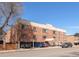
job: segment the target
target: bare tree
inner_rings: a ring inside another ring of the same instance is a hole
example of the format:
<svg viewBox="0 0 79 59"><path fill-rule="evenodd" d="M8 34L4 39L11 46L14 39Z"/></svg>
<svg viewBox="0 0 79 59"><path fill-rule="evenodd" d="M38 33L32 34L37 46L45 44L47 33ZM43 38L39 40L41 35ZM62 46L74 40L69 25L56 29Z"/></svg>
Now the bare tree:
<svg viewBox="0 0 79 59"><path fill-rule="evenodd" d="M8 26L8 25L10 22L11 19L11 22L15 20L13 19L15 19L20 15L22 8L22 4L17 2L1 2L0 5L0 33L4 32L4 30L3 29ZM4 36L6 35L3 34L1 35L4 35L3 38L4 43L3 44L4 50L5 48L5 41Z"/></svg>
<svg viewBox="0 0 79 59"><path fill-rule="evenodd" d="M3 30L4 27L8 25L10 19L11 20L13 21L14 16L15 18L19 15L20 15L22 8L22 4L17 2L1 2L0 5L0 21L1 25L0 29Z"/></svg>

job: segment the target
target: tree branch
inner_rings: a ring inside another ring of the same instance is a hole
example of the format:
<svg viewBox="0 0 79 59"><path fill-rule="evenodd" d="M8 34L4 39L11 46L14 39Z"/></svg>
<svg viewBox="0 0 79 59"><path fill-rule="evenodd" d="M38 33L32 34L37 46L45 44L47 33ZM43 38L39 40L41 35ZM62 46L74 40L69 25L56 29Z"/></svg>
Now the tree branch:
<svg viewBox="0 0 79 59"><path fill-rule="evenodd" d="M12 13L11 11L8 17L7 17L2 27L0 28L2 29L7 25Z"/></svg>

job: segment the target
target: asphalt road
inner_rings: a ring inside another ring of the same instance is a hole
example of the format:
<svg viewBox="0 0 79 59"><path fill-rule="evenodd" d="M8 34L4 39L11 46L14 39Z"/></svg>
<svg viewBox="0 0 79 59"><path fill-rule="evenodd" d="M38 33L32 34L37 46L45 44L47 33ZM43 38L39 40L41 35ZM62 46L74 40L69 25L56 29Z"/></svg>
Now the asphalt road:
<svg viewBox="0 0 79 59"><path fill-rule="evenodd" d="M27 49L20 51L12 52L8 52L4 53L0 52L0 57L79 57L79 47L77 48L43 48L31 49Z"/></svg>

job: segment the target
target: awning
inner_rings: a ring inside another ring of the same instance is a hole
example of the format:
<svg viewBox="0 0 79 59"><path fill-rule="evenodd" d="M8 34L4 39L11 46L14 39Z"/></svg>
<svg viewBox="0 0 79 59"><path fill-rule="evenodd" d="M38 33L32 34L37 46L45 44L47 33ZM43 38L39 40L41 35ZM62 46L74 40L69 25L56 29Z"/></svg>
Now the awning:
<svg viewBox="0 0 79 59"><path fill-rule="evenodd" d="M45 41L51 41L55 39L53 38L49 38L51 39L45 39Z"/></svg>

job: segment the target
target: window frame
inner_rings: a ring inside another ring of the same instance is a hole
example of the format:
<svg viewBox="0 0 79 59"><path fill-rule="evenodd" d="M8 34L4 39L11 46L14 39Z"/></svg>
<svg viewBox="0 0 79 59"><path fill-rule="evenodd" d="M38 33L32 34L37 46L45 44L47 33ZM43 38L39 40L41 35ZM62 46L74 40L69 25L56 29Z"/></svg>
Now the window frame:
<svg viewBox="0 0 79 59"><path fill-rule="evenodd" d="M43 29L43 32L46 33L48 32L48 29Z"/></svg>
<svg viewBox="0 0 79 59"><path fill-rule="evenodd" d="M57 31L53 30L53 34L56 34L56 32Z"/></svg>
<svg viewBox="0 0 79 59"><path fill-rule="evenodd" d="M37 32L36 27L33 27L32 31L35 32Z"/></svg>
<svg viewBox="0 0 79 59"><path fill-rule="evenodd" d="M27 29L28 25L24 24L21 24L21 28L22 30ZM22 28L22 26L23 26L23 27Z"/></svg>

